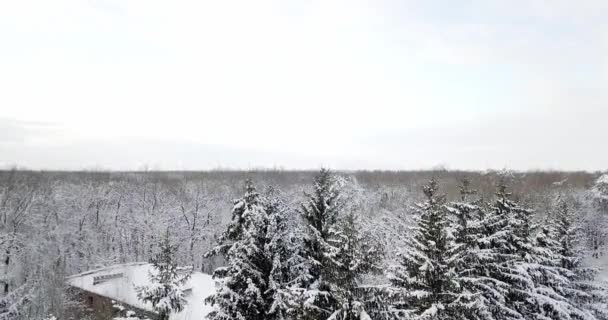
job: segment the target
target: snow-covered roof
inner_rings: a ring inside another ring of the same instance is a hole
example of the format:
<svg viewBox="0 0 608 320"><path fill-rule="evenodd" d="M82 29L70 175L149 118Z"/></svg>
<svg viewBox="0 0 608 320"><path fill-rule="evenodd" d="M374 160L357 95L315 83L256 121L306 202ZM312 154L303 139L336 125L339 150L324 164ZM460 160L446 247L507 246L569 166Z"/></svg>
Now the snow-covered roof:
<svg viewBox="0 0 608 320"><path fill-rule="evenodd" d="M152 311L151 304L141 302L137 297L135 287L139 286L150 285L148 275L153 265L146 263L128 263L89 271L68 277L66 282L71 286L106 297L131 306L144 310ZM214 293L215 289L215 285L214 281L210 275L199 272L193 272L190 278L184 285L184 290L191 289L193 290L186 296L187 304L183 311L179 313L171 315L170 320L198 320L202 319L212 310L211 306L204 303L204 299Z"/></svg>

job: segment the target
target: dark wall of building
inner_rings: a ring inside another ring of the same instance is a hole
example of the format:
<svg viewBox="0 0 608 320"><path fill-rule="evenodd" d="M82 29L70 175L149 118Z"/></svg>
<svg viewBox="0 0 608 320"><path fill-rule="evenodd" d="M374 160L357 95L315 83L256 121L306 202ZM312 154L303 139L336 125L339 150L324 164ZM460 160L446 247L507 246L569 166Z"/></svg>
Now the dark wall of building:
<svg viewBox="0 0 608 320"><path fill-rule="evenodd" d="M111 320L115 317L121 316L126 317L127 310L135 312L135 316L143 319L147 318L153 320L157 319L156 314L148 311L142 310L109 298L90 292L75 288L73 290L82 307L79 311L81 319L100 320Z"/></svg>

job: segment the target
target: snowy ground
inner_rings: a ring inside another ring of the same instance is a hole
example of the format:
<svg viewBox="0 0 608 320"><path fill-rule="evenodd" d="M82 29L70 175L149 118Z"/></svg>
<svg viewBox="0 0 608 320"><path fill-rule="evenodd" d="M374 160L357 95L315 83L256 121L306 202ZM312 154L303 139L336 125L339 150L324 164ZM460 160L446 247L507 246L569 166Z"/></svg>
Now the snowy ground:
<svg viewBox="0 0 608 320"><path fill-rule="evenodd" d="M604 281L608 283L608 250L605 250L605 251L602 256L598 259L593 258L589 257L586 259L586 263L592 267L600 269L600 272L597 280L602 281Z"/></svg>
<svg viewBox="0 0 608 320"><path fill-rule="evenodd" d="M598 261L596 266L600 268L601 269L599 277L599 280L602 280L608 282L608 255L604 255L604 257L600 258Z"/></svg>
<svg viewBox="0 0 608 320"><path fill-rule="evenodd" d="M72 286L110 298L119 302L134 306L146 310L152 310L151 305L145 304L138 300L135 287L149 284L148 275L151 265L146 263L131 263L100 269L90 271L69 277L67 281ZM214 283L211 276L198 272L194 272L189 280L184 286L185 289L192 288L192 293L187 296L188 304L182 312L171 316L170 320L200 320L211 311L211 306L207 305L203 302L205 298L212 294L215 290ZM93 285L93 279L95 276L116 274L122 273L124 277L109 280L105 282Z"/></svg>

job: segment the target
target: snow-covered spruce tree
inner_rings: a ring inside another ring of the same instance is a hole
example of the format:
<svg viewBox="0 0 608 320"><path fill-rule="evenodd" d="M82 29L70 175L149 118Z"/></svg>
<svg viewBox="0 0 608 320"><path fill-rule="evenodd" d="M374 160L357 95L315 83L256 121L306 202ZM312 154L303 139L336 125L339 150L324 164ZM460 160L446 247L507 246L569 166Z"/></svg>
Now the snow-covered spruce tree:
<svg viewBox="0 0 608 320"><path fill-rule="evenodd" d="M390 268L387 275L393 287L391 291L394 315L401 319L451 319L451 311L445 308L457 298L458 285L455 281L455 244L446 208L444 206L444 196L438 194L438 182L433 178L423 189L427 201L417 206L420 213L416 217L416 226L413 230L408 246L400 254L400 264Z"/></svg>
<svg viewBox="0 0 608 320"><path fill-rule="evenodd" d="M518 267L521 257L516 245L514 220L515 211L521 209L509 198L511 194L507 191L506 180L501 178L496 195L496 201L488 206L487 212L481 212L475 244L476 249L471 254L475 256L469 263L469 283L473 285L474 291L481 305L476 309L482 311L477 314L482 319L495 319L499 320L514 319L526 319L520 312L519 303L527 296L526 292L531 292L533 284L527 272Z"/></svg>
<svg viewBox="0 0 608 320"><path fill-rule="evenodd" d="M536 307L534 311L536 318L545 319L553 319L557 320L564 319L593 319L590 313L569 297L570 294L575 294L571 282L572 278L570 272L566 269L561 267L561 260L559 256L560 244L556 239L554 226L552 220L548 220L540 227L540 231L535 236L535 246L532 252L532 256L533 262L527 265L527 269L531 276L534 282L534 290L532 294Z"/></svg>
<svg viewBox="0 0 608 320"><path fill-rule="evenodd" d="M361 300L361 296L358 285L360 276L374 270L379 268L379 260L371 260L374 258L380 258L376 247L371 239L360 232L360 223L358 215L354 212L350 212L343 217L339 223L337 235L337 238L329 240L338 248L338 253L333 257L331 257L331 261L334 267L330 271L330 275L331 292L338 304L338 309L328 318L334 320L356 320L371 319L366 310L364 304Z"/></svg>
<svg viewBox="0 0 608 320"><path fill-rule="evenodd" d="M532 223L532 211L521 206L511 199L511 195L507 190L505 179L501 177L495 202L488 213L478 216L483 218L465 233L468 237L462 236L462 223L457 223L457 240L461 253L457 265L457 280L461 285L463 290L472 294L472 304L464 304L460 310L465 310L468 305L471 313L460 313L466 319L578 319L586 313L572 304L564 294L564 290L568 285L568 280L561 274L555 258L555 243L551 241L552 231L551 225L546 223L539 233L536 226ZM463 212L476 206L471 207L460 204L451 204L450 209L456 216L458 221L462 221ZM467 250L462 251L464 241Z"/></svg>
<svg viewBox="0 0 608 320"><path fill-rule="evenodd" d="M557 262L555 253L557 244L553 239L553 227L550 220L539 228L532 220L532 211L521 206L511 199L506 199L507 194L504 183L500 185L499 198L497 206L509 211L511 216L509 220L512 232L510 238L513 248L508 248L507 252L516 255L516 259L507 264L516 268L510 279L511 287L508 297L510 302L519 313L527 319L531 318L542 319L583 319L587 317L585 311L572 304L564 294L564 290L569 286L569 279L563 276L560 268Z"/></svg>
<svg viewBox="0 0 608 320"><path fill-rule="evenodd" d="M323 168L314 180L314 189L312 194L308 194L306 202L302 204L300 212L305 224L306 231L301 255L306 259L303 270L306 273L299 277L302 288L294 288L294 291L300 291L297 314L298 320L312 320L327 319L339 309L338 302L332 292L331 276L336 267L336 258L340 251L339 245L336 241L339 237L339 232L337 221L343 207L340 197L339 185L329 170Z"/></svg>
<svg viewBox="0 0 608 320"><path fill-rule="evenodd" d="M455 241L458 245L460 251L464 252L474 247L479 230L479 220L481 216L480 211L479 201L475 200L471 201L470 196L476 194L476 190L471 189L470 181L466 177L462 179L460 189L460 201L450 202L447 206L448 210L454 218L454 233Z"/></svg>
<svg viewBox="0 0 608 320"><path fill-rule="evenodd" d="M586 314L588 319L608 319L608 312L605 307L608 303L608 299L606 287L594 282L596 278L598 271L592 268L586 267L583 263L584 250L581 248L585 238L581 232L580 224L577 220L576 216L567 198L561 196L557 203L557 207L553 229L552 237L549 241L553 249L554 258L561 272L562 277L568 281L566 285L562 288L563 295L569 300L572 305L583 309L582 312ZM587 314L591 313L592 317Z"/></svg>
<svg viewBox="0 0 608 320"><path fill-rule="evenodd" d="M585 231L589 247L592 249L592 256L595 258L599 258L606 253L606 247L608 240L608 174L604 174L598 178L588 192L588 197L586 207Z"/></svg>
<svg viewBox="0 0 608 320"><path fill-rule="evenodd" d="M182 311L186 303L182 289L182 285L186 282L190 275L189 274L183 275L179 274L177 265L175 259L176 246L171 243L169 230L167 230L161 241L159 251L156 255L151 258L153 269L149 274L149 279L151 283L149 285L136 288L139 299L144 302L151 303L154 310L159 314L159 320L168 320L171 313Z"/></svg>
<svg viewBox="0 0 608 320"><path fill-rule="evenodd" d="M269 276L268 284L268 288L264 295L270 302L270 306L266 313L266 319L285 320L293 313L290 303L292 297L288 288L295 277L293 267L291 262L298 258L296 252L292 252L292 248L290 240L293 235L290 231L288 222L290 210L283 200L279 191L272 187L269 187L265 194L266 201L265 208L267 214L268 224L264 249L264 253L266 257L272 264Z"/></svg>
<svg viewBox="0 0 608 320"><path fill-rule="evenodd" d="M453 222L455 247L454 252L454 263L455 273L454 280L460 285L455 290L457 294L454 300L450 303L449 307L453 319L493 319L490 311L489 300L484 297L484 290L488 289L488 284L493 282L484 273L485 269L483 264L491 261L488 251L480 249L479 241L483 238L481 221L484 216L479 200L470 198L477 193L471 187L470 181L466 177L461 180L459 201L449 202L446 207L451 216Z"/></svg>
<svg viewBox="0 0 608 320"><path fill-rule="evenodd" d="M536 263L534 248L534 234L536 227L532 221L532 217L533 211L522 206L511 198L512 194L507 191L506 181L502 178L499 186L499 190L494 208L498 214L507 218L508 241L502 252L515 258L505 264L511 269L509 273L503 274L504 280L511 285L507 298L508 303L523 316L527 319L538 314L538 304L543 302L537 300L533 302L533 292L535 285L534 280L531 274L537 266Z"/></svg>
<svg viewBox="0 0 608 320"><path fill-rule="evenodd" d="M596 180L594 185L591 190L593 199L600 208L604 213L608 213L608 174L604 174Z"/></svg>
<svg viewBox="0 0 608 320"><path fill-rule="evenodd" d="M505 318L508 319L513 317L527 319L531 319L537 314L536 305L532 296L534 289L534 283L532 277L529 273L534 262L533 244L533 237L532 210L522 206L512 199L512 193L508 191L506 173L500 177L495 203L491 208L489 223L490 231L489 238L489 247L494 249L496 259L490 273L493 278L509 285L505 295ZM510 314L511 310L517 313Z"/></svg>
<svg viewBox="0 0 608 320"><path fill-rule="evenodd" d="M265 253L265 245L267 238L266 232L268 224L267 208L263 198L255 189L252 183L248 180L245 187L245 194L243 198L236 200L232 212L232 220L227 229L220 239L220 244L207 255L224 254L228 266L215 269L214 276L218 284L216 293L207 298L206 301L216 308L206 317L211 320L261 320L266 319L266 314L272 305L266 297L269 292L269 276L273 267L273 261L268 259Z"/></svg>
<svg viewBox="0 0 608 320"><path fill-rule="evenodd" d="M271 309L277 307L283 310L286 315L285 319L300 319L304 313L304 294L311 279L310 273L311 265L307 250L304 243L308 233L304 226L297 224L296 225L290 224L288 227L287 237L283 238L288 254L288 258L280 268L273 268L273 281L278 278L277 274L282 273L281 277L289 280L281 285L282 289L278 291L279 295L280 301L274 301ZM300 214L298 210L294 210L295 216L291 216L292 223L297 221ZM278 271L285 267L285 273ZM268 313L272 315L274 311Z"/></svg>

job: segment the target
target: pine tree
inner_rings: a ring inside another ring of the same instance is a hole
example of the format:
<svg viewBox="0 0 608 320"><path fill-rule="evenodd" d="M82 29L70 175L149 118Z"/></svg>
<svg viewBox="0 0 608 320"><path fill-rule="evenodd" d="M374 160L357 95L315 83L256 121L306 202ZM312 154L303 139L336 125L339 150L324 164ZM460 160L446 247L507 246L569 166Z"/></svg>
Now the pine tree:
<svg viewBox="0 0 608 320"><path fill-rule="evenodd" d="M597 259L598 259L605 254L608 235L608 174L604 174L598 178L588 192L588 206L586 216L586 230L585 230L589 244L592 250L592 256Z"/></svg>
<svg viewBox="0 0 608 320"><path fill-rule="evenodd" d="M453 219L455 242L455 280L459 285L456 297L449 305L453 319L491 319L492 315L487 311L490 307L489 302L483 295L489 279L484 274L485 268L483 264L488 263L487 252L480 249L479 240L483 238L481 223L483 215L479 200L471 200L470 196L476 194L476 190L471 189L470 181L466 177L461 180L460 193L460 200L448 204L447 209Z"/></svg>
<svg viewBox="0 0 608 320"><path fill-rule="evenodd" d="M566 197L560 197L557 204L557 209L552 236L550 241L553 248L554 257L557 265L560 269L562 277L569 282L562 289L563 295L569 300L571 304L583 310L578 312L585 314L590 319L608 319L608 312L603 306L608 305L607 289L599 284L594 283L598 271L583 265L582 257L584 252L581 247L581 243L583 239L580 226Z"/></svg>
<svg viewBox="0 0 608 320"><path fill-rule="evenodd" d="M532 222L532 211L522 207L511 200L499 200L512 215L510 222L512 229L511 240L513 244L512 253L517 255L517 259L510 264L516 268L515 276L511 282L512 288L509 296L511 304L526 318L551 319L583 319L587 318L586 312L575 305L565 296L565 291L569 286L569 279L564 276L556 257L557 245L553 235L554 229L551 221L546 221L541 228Z"/></svg>
<svg viewBox="0 0 608 320"><path fill-rule="evenodd" d="M235 202L232 212L232 220L227 229L221 238L221 243L207 255L211 255L224 252L228 266L216 269L214 276L218 283L217 292L205 300L217 308L206 317L211 320L261 320L266 319L266 314L270 307L267 295L269 291L269 278L272 268L272 261L268 259L265 253L266 233L268 226L268 219L265 202L261 195L256 191L251 181L246 181L245 196Z"/></svg>
<svg viewBox="0 0 608 320"><path fill-rule="evenodd" d="M511 194L507 190L505 177L501 177L495 202L489 206L489 212L482 212L476 244L478 248L476 252L477 258L470 266L471 273L481 304L481 309L480 317L484 319L496 319L500 320L513 319L526 319L520 312L519 304L528 296L526 292L531 291L533 284L528 274L518 266L522 257L517 247L524 247L525 243L516 244L515 231L516 227L514 222L516 211L522 210L521 214L526 214L530 212L520 207L510 199Z"/></svg>
<svg viewBox="0 0 608 320"><path fill-rule="evenodd" d="M498 198L494 207L498 214L506 217L508 224L507 229L509 233L507 238L509 242L503 248L503 253L515 257L505 264L510 269L508 273L502 275L507 276L504 278L511 286L508 296L508 303L512 306L525 318L529 318L533 315L538 313L536 303L532 301L532 295L535 285L534 280L531 274L536 266L533 235L535 231L536 227L532 222L532 217L533 211L520 205L511 198L511 193L507 192L506 182L503 180L499 186Z"/></svg>
<svg viewBox="0 0 608 320"><path fill-rule="evenodd" d="M301 207L300 212L306 228L306 232L301 255L306 259L304 274L299 277L302 285L298 315L299 320L310 320L327 319L339 308L338 303L331 290L331 282L332 271L336 266L337 262L336 258L340 251L339 245L335 241L339 236L339 231L337 227L337 221L343 206L340 197L339 186L330 171L323 168L320 173L315 177L313 194L307 195L308 199Z"/></svg>
<svg viewBox="0 0 608 320"><path fill-rule="evenodd" d="M287 234L281 241L285 248L284 250L288 252L286 261L280 267L273 267L272 276L272 280L277 284L280 289L276 291L278 294L278 300L273 301L269 315L277 313L274 309L280 310L281 314L285 315L285 319L299 319L304 317L305 308L304 303L305 294L311 279L310 271L312 265L306 248L304 244L308 233L304 226L289 224ZM299 212L295 211L298 217ZM282 281L278 280L280 278L284 279ZM297 220L292 218L291 220Z"/></svg>
<svg viewBox="0 0 608 320"><path fill-rule="evenodd" d="M532 294L536 305L535 314L536 318L561 320L574 319L592 319L589 313L568 297L569 293L573 293L571 290L572 285L569 273L566 269L561 267L561 259L559 254L560 248L560 243L556 240L555 229L552 220L547 220L540 229L540 231L535 237L535 246L533 250L533 258L534 262L530 264L528 269L534 281L534 290Z"/></svg>
<svg viewBox="0 0 608 320"><path fill-rule="evenodd" d="M572 292L571 280L559 261L560 243L554 239L558 233L549 220L540 228L533 223L531 210L523 207L512 200L503 176L500 181L495 203L490 207L491 211L485 214L470 214L479 210L479 206L464 202L467 186L463 183L461 202L449 204L449 210L454 215L456 224L456 241L460 254L458 258L456 280L461 286L460 297L467 297L471 299L458 299L449 306L456 307L455 319L594 319L589 312L568 297L568 292Z"/></svg>
<svg viewBox="0 0 608 320"><path fill-rule="evenodd" d="M473 248L474 248L478 231L479 233L479 220L482 215L480 213L481 209L479 205L479 201L469 201L469 196L476 194L476 190L471 189L470 182L466 177L461 181L460 192L460 201L452 202L447 205L448 210L454 218L454 231L455 241L458 245L460 251L465 252Z"/></svg>
<svg viewBox="0 0 608 320"><path fill-rule="evenodd" d="M270 186L265 194L266 200L266 210L268 221L267 237L264 249L265 254L268 260L272 262L272 266L269 277L268 291L264 294L271 303L267 313L267 319L283 320L288 318L292 311L291 301L292 297L289 290L290 283L294 277L294 270L292 270L291 260L296 258L289 241L292 234L291 235L288 223L289 218L288 213L289 209L282 200L278 191Z"/></svg>
<svg viewBox="0 0 608 320"><path fill-rule="evenodd" d="M150 285L140 287L136 288L138 297L141 301L151 303L154 309L159 315L159 320L168 320L171 313L182 311L186 303L182 289L182 285L188 280L190 274L184 275L180 275L174 257L177 247L171 244L169 230L167 229L166 233L160 244L160 250L151 260L153 267L153 271L149 272Z"/></svg>
<svg viewBox="0 0 608 320"><path fill-rule="evenodd" d="M331 292L338 304L338 309L328 318L334 320L353 320L368 319L369 316L361 299L358 288L358 283L360 276L378 268L378 260L371 260L377 258L378 254L370 239L360 232L360 223L358 215L353 212L351 212L344 216L339 225L338 237L331 240L339 250L338 254L332 260L334 267L331 271Z"/></svg>
<svg viewBox="0 0 608 320"><path fill-rule="evenodd" d="M446 210L444 196L438 194L438 184L434 178L423 189L427 201L419 206L420 213L416 218L416 227L413 231L408 247L400 254L401 264L391 267L388 277L393 287L394 312L399 317L406 318L411 315L417 319L450 319L450 311L445 307L454 301L458 284L453 281L455 277L455 245Z"/></svg>

